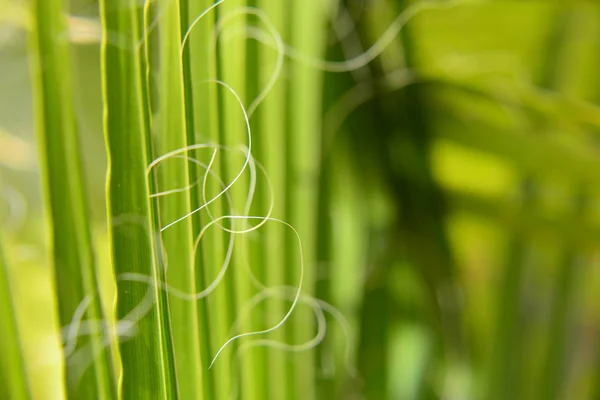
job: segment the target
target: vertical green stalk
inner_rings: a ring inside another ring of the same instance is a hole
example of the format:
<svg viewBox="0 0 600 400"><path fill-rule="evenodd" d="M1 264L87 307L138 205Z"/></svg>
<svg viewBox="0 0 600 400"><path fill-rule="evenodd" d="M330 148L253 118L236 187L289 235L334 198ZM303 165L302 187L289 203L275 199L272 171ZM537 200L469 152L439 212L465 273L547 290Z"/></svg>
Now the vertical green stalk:
<svg viewBox="0 0 600 400"><path fill-rule="evenodd" d="M194 117L194 131L188 130L188 144L213 143L221 143L221 111L218 92L220 87L211 81L217 78L218 49L213 47L213 31L217 17L221 10L221 5L205 15L194 26L187 39L186 50L189 49L189 84L192 90ZM202 338L203 358L202 365L205 370L205 398L216 399L228 399L235 380L233 376L235 369L231 367L227 355L223 354L210 371L206 370L220 346L228 339L231 325L235 317L234 312L236 294L233 287L232 271L229 271L213 292L199 302L199 322L204 329L201 333ZM195 263L197 270L196 279L198 291L207 288L217 276L224 260L230 234L224 232L214 224L206 233L200 242L196 256ZM215 2L211 0L189 2L189 18L190 24ZM228 213L224 196L208 206L213 217L219 217ZM203 227L210 222L208 214L204 211L194 216L194 237L198 235ZM208 200L224 189L210 176L206 185ZM211 169L217 176L223 177L223 159L228 156L221 150ZM193 207L198 207L204 203L201 184L197 188L191 195ZM204 150L194 153L207 164L213 150ZM205 170L196 165L191 169L196 179L204 177ZM229 226L229 221L221 221L222 225Z"/></svg>
<svg viewBox="0 0 600 400"><path fill-rule="evenodd" d="M158 83L159 87L157 128L158 132L156 149L161 155L184 147L188 144L188 123L193 127L193 115L186 112L183 69L181 53L182 32L179 1L163 0L158 5L160 18L159 61ZM197 307L195 301L184 300L169 296L169 306L179 390L182 397L198 399L202 397L202 373ZM167 281L169 285L186 293L196 293L195 276L195 266L192 259L193 240L192 235L192 218L187 218L163 230L161 235L168 262L167 269ZM159 168L159 190L187 187L191 182L189 171L190 163L186 160L177 159L163 162ZM162 228L189 213L191 209L190 197L186 191L167 195L160 198L160 219Z"/></svg>
<svg viewBox="0 0 600 400"><path fill-rule="evenodd" d="M265 47L256 40L248 38L246 45L246 77L245 81L246 105L250 105L260 93L265 81L261 71L267 70L271 72L269 66L273 63L261 64L260 47ZM253 272L260 281L265 283L268 275L267 258L269 248L266 245L267 231L271 229L274 224L269 222L265 228L261 228L258 235L260 240L252 242L248 236L239 238L247 244L248 259ZM252 349L254 375L253 397L257 399L266 399L269 391L270 369L268 369L268 348L260 346ZM262 162L265 156L265 142L270 138L264 134L263 127L270 123L270 119L254 112L250 121L252 131L253 155L257 161ZM264 177L260 173L257 177L257 187L249 213L254 216L267 215L270 197ZM259 314L257 309L253 320L257 322L261 328L274 325L264 313ZM261 26L260 19L248 14L246 23L249 28ZM254 9L258 4L258 0L248 0L247 6ZM257 221L251 221L254 225Z"/></svg>
<svg viewBox="0 0 600 400"><path fill-rule="evenodd" d="M333 225L330 217L332 200L332 184L335 178L331 160L323 151L323 147L326 143L324 134L321 140L320 169L317 212L316 245L316 259L318 263L316 268L315 295L318 299L332 303L332 277L333 249L332 245L333 235ZM317 399L332 399L335 392L335 381L332 376L325 376L319 371L319 367L325 364L326 360L334 360L334 337L330 333L317 349L315 362L316 370L315 374Z"/></svg>
<svg viewBox="0 0 600 400"><path fill-rule="evenodd" d="M186 117L186 138L188 146L203 142L203 135L210 136L211 129L215 125L211 118L216 102L216 97L211 98L211 93L216 93L207 84L199 85L198 82L208 78L216 56L208 52L214 18L214 12L205 16L201 22L193 27L193 32L187 39L183 49L182 56ZM214 372L206 370L211 361L211 332L218 325L217 321L209 320L208 308L206 298L197 302L197 317L199 330L200 364L203 371L202 387L204 399L217 399L214 386ZM211 0L197 1L180 0L181 16L181 36L185 37L189 28L197 16L212 4ZM203 290L209 283L206 278L206 254L211 251L204 246L205 239L198 248L193 260L193 266L195 270L195 279L196 291ZM200 185L190 191L191 207L197 207L203 202ZM196 164L189 164L190 170L190 182L197 182L206 172ZM200 213L195 213L192 217L192 230L194 238L201 232L203 220Z"/></svg>
<svg viewBox="0 0 600 400"><path fill-rule="evenodd" d="M33 21L30 40L31 48L31 73L34 84L37 131L47 212L51 218L49 231L58 301L58 314L61 326L69 325L78 308L88 298L89 304L83 318L105 322L100 300L91 238L89 213L85 193L71 83L69 45L64 6L61 0L38 0L33 2ZM114 399L117 392L110 351L106 344L108 337L106 329L81 339L70 354L66 356L66 385L68 398L83 398Z"/></svg>
<svg viewBox="0 0 600 400"><path fill-rule="evenodd" d="M102 83L104 110L104 127L109 165L107 185L107 201L112 264L117 278L124 273L135 273L151 277L156 281L165 281L165 272L161 263L160 242L157 231L157 221L149 200L150 187L146 171L149 161L152 157L150 135L147 119L149 112L144 96L144 74L141 61L141 51L137 44L140 37L140 10L135 0L102 0L100 8L103 31L102 52ZM134 322L136 334L133 338L120 344L123 373L121 384L122 399L176 399L178 396L166 294L156 285L149 286L138 282L117 280L117 316L119 320L126 319Z"/></svg>
<svg viewBox="0 0 600 400"><path fill-rule="evenodd" d="M218 62L219 78L236 91L242 102L246 103L246 75L240 71L241 67L245 70L247 61L246 40L241 37L235 37L228 41L219 41L219 58ZM242 145L249 146L246 126L239 103L230 91L222 87L219 91L219 95L221 138L220 143L238 149ZM230 272L233 276L236 300L235 317L252 295L252 287L249 279L243 270L248 259L243 246L236 245L234 251L230 267ZM247 399L256 399L254 365L255 351L251 349L240 353L238 357L232 357L237 384L242 398ZM239 215L243 214L249 183L248 168L229 192L232 198L233 214ZM230 182L237 176L243 165L243 158L236 154L231 153L223 156L222 171L225 182ZM241 7L246 6L246 0L228 0L219 8L220 16L226 17L228 13L235 12ZM248 332L256 328L251 318L247 318L239 327L240 331L235 333ZM237 27L245 25L247 17L240 15L229 23L228 27ZM236 230L241 230L248 226L247 222L239 219L231 222ZM237 347L248 341L243 339L233 343L228 351L232 354ZM235 239L238 244L244 239L237 234Z"/></svg>
<svg viewBox="0 0 600 400"><path fill-rule="evenodd" d="M4 256L2 248L2 243L0 241L0 316L0 336L2 339L0 342L0 396L3 398L17 400L26 400L31 398L31 393L27 378L24 359L19 335L19 331L10 287L11 285L8 265Z"/></svg>
<svg viewBox="0 0 600 400"><path fill-rule="evenodd" d="M260 131L254 131L255 147L259 156L258 161L263 163L273 186L274 205L273 217L281 218L286 215L286 163L285 152L287 139L286 128L286 86L281 76L254 115L260 122ZM286 280L286 262L285 239L287 228L277 223L268 223L261 236L266 251L261 263L264 267L264 283L270 287L292 282ZM269 384L267 398L276 399L286 398L287 390L287 365L286 360L290 355L278 349L268 349L267 354ZM286 3L278 0L260 0L257 5L269 18L279 32L283 35L286 30ZM277 55L274 50L265 46L259 46L258 56L260 68L257 80L261 85L261 91L270 78L277 61ZM266 323L268 327L277 324L286 311L290 303L275 299L268 303ZM285 329L280 329L269 336L274 340L285 342Z"/></svg>
<svg viewBox="0 0 600 400"><path fill-rule="evenodd" d="M309 295L314 295L315 289L314 284L316 276L316 243L310 241L317 228L318 200L319 156L322 105L321 90L323 72L300 62L296 62L291 66L288 90L288 119L286 149L288 164L287 179L286 220L295 227L303 240L305 266L303 292ZM325 54L328 3L320 0L294 1L290 8L290 44L300 52L310 57L323 58ZM293 380L288 387L288 398L315 399L315 385L314 350L296 355L292 369ZM314 319L310 310L298 308L287 330L291 343L299 343L314 336L315 326ZM287 272L289 277L288 282L296 282L297 268L290 268ZM292 240L288 240L286 248L289 254L295 254L292 250ZM289 262L290 267L296 266L298 262ZM308 23L312 28L306 29Z"/></svg>

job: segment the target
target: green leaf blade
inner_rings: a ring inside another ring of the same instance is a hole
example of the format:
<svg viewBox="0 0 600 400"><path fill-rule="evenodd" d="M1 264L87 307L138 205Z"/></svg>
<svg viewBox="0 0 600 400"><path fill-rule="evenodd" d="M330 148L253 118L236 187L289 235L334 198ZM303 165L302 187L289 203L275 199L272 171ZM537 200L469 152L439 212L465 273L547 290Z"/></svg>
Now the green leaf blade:
<svg viewBox="0 0 600 400"><path fill-rule="evenodd" d="M122 399L177 399L178 395L166 294L156 285L149 286L145 284L118 279L122 273L134 273L150 277L156 282L165 282L165 273L161 260L162 255L157 232L157 219L149 199L150 187L146 171L152 147L148 125L142 67L138 42L140 38L140 11L135 1L106 0L101 2L101 14L104 36L102 48L102 66L105 121L105 133L109 162L107 189L112 264L117 278L117 316L134 322L136 329L134 338L120 344L123 371L121 393ZM108 40L107 32L112 32L120 40L116 43Z"/></svg>
<svg viewBox="0 0 600 400"><path fill-rule="evenodd" d="M12 296L8 264L4 257L2 245L0 241L0 316L0 335L1 339L0 344L0 395L13 400L24 400L31 399L31 393L25 367L25 363L19 333Z"/></svg>
<svg viewBox="0 0 600 400"><path fill-rule="evenodd" d="M59 320L62 326L69 325L79 306L89 298L89 304L83 318L94 320L105 321L100 300L91 237L88 208L84 187L75 114L71 98L72 93L69 70L70 57L68 47L66 24L64 18L64 7L61 0L40 0L33 3L33 23L30 37L31 51L31 70L36 102L35 106L38 137L47 209L50 216L50 238L59 310ZM107 339L105 331L101 331L79 341L72 354L66 354L67 397L109 399L116 398L116 384L110 352L104 343Z"/></svg>
<svg viewBox="0 0 600 400"><path fill-rule="evenodd" d="M164 154L187 146L188 124L193 125L193 117L186 114L183 75L183 61L181 55L181 18L179 1L166 0L161 3L162 15L161 19L160 56L160 82L158 142L158 152ZM201 361L197 301L170 297L169 302L176 364L179 387L183 397L201 399L203 394L202 384L203 374ZM196 273L193 259L192 218L189 217L171 226L162 232L164 248L168 256L167 280L170 286L189 294L196 293ZM191 183L189 167L190 163L187 159L172 159L164 162L160 169L159 181L167 188L184 188ZM163 227L187 214L191 211L190 195L187 191L167 195L160 198L160 220Z"/></svg>
<svg viewBox="0 0 600 400"><path fill-rule="evenodd" d="M316 270L316 243L311 241L317 227L318 203L319 156L314 151L320 147L321 111L322 103L321 92L323 72L310 66L299 62L292 65L288 87L289 99L288 107L289 113L286 151L288 174L286 193L286 220L296 228L303 241L304 260L305 260L303 292L312 297L315 292ZM290 23L290 44L300 52L310 57L323 58L326 44L327 2L311 0L304 2L295 2L291 10L292 19ZM292 373L292 383L288 389L288 398L297 398L312 399L316 397L315 376L315 359L313 350L297 355ZM310 310L298 309L287 330L290 342L302 342L314 336L315 322ZM294 239L290 238L287 243L289 253L293 255ZM289 281L293 282L297 273L297 269L291 271ZM312 29L306 29L306 21L311 21ZM303 396L298 396L301 390Z"/></svg>
<svg viewBox="0 0 600 400"><path fill-rule="evenodd" d="M196 23L189 35L185 50L189 51L188 84L193 100L194 131L190 132L188 124L188 144L221 143L220 130L221 116L217 84L206 81L217 77L217 64L218 54L212 46L214 25L221 7L216 7ZM201 333L202 361L203 368L208 368L217 350L229 336L229 330L235 317L234 312L235 293L231 276L226 274L222 281L208 297L199 301L198 308ZM218 274L223 262L230 235L213 226L201 240L196 254L195 263L197 269L196 282L198 290L206 289ZM227 360L219 360L218 364L205 374L205 398L216 399L227 399L232 389L235 371ZM189 14L188 25L213 4L213 0L189 1ZM194 237L198 235L210 218L205 210L194 215ZM210 205L210 212L215 216L223 215L227 212L225 199L219 199ZM223 190L215 179L209 179L206 185L208 199ZM191 195L192 204L197 207L203 203L202 187L199 185ZM218 159L211 168L215 175L222 176L223 171L222 162ZM192 173L197 179L205 175L205 170L196 164ZM203 153L198 153L206 163L210 159Z"/></svg>

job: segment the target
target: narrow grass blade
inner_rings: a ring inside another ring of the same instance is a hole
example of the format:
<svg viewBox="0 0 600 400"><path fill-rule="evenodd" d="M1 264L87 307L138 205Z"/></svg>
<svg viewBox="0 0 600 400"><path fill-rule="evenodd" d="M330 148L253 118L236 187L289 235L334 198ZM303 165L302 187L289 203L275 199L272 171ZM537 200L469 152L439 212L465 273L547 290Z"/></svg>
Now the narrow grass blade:
<svg viewBox="0 0 600 400"><path fill-rule="evenodd" d="M314 295L316 274L316 243L311 241L317 228L318 200L319 155L316 151L320 146L322 101L321 94L323 72L298 61L291 66L288 90L288 116L286 154L288 160L286 186L286 218L298 231L303 240L305 267L305 283L302 291L309 295ZM329 6L328 0L295 1L290 8L290 44L301 53L313 58L324 58ZM294 357L293 380L288 388L288 399L296 398L311 399L316 397L315 386L314 351L299 354ZM291 343L303 342L314 335L315 325L309 309L298 310L287 330ZM287 246L288 254L294 254L291 247L293 242L288 239ZM293 268L289 268L290 282L297 271ZM295 266L295 262L285 264ZM312 27L306 30L307 23Z"/></svg>
<svg viewBox="0 0 600 400"><path fill-rule="evenodd" d="M193 145L201 142L200 135L196 130L197 126L201 132L211 132L210 113L217 99L211 100L208 88L205 84L202 90L197 90L194 86L195 78L206 79L209 75L210 67L216 57L207 52L207 46L210 36L210 30L205 27L211 27L214 13L203 18L203 22L193 28L194 35L188 38L182 50L182 56L186 117L186 145ZM205 399L217 399L214 389L214 374L206 369L211 361L211 349L210 345L211 331L216 325L209 323L207 301L204 299L197 302L197 320L199 333L198 340L200 351L200 365L202 369L202 392ZM180 0L182 37L184 36L195 19L212 4L207 1L196 1ZM200 291L207 287L204 269L204 257L206 249L200 245L192 258L196 291ZM198 164L191 164L189 172L191 182L197 182L205 173ZM194 239L202 230L202 219L199 212L192 216L192 230ZM190 193L191 207L197 207L202 201L201 188L197 186Z"/></svg>
<svg viewBox="0 0 600 400"><path fill-rule="evenodd" d="M192 94L193 104L187 106L193 107L194 123L194 131L188 126L188 144L213 143L221 143L221 113L218 92L220 87L212 81L217 78L218 47L213 46L215 22L221 11L220 5L197 20L215 2L211 0L189 1L189 14L186 32L188 36L184 53L184 61L189 53L189 65L184 71L187 86L192 88L186 95ZM230 328L235 316L235 293L231 271L224 276L222 281L208 297L199 301L198 307L202 349L202 365L205 370L205 397L216 400L229 398L236 380L231 363L223 357L210 370L206 370L219 347L229 338ZM214 225L200 241L195 260L197 289L202 290L208 287L218 275L226 256L229 235ZM203 213L195 213L193 223L194 238L198 235L204 226L212 220L206 209ZM225 199L221 198L211 204L209 209L212 217L218 217L229 213ZM215 179L209 178L206 184L207 199L212 198L223 189ZM220 153L211 168L215 175L224 179L223 168L225 155ZM198 207L204 202L201 184L191 194L192 207ZM189 176L195 181L203 177L206 171L198 165L194 165ZM196 155L206 162L211 159L199 151ZM223 221L224 226L228 226L228 221Z"/></svg>
<svg viewBox="0 0 600 400"><path fill-rule="evenodd" d="M64 13L65 9L61 0L40 0L33 2L33 19L31 38L31 71L34 84L36 120L46 205L50 219L49 231L58 301L59 322L63 326L69 325L80 305L89 300L89 304L83 318L104 321L99 294L91 239L90 224L83 179L76 122L73 106L70 67L70 59ZM110 352L106 345L108 339L105 331L79 341L66 358L66 385L69 398L116 399L116 382L112 368Z"/></svg>
<svg viewBox="0 0 600 400"><path fill-rule="evenodd" d="M15 400L26 400L32 398L26 373L25 365L17 323L11 290L11 285L8 265L3 253L2 244L0 241L0 316L0 336L2 339L0 342L0 397Z"/></svg>
<svg viewBox="0 0 600 400"><path fill-rule="evenodd" d="M124 332L134 336L130 340L119 343L123 371L121 393L122 399L178 399L167 299L166 294L156 285L149 286L143 283L118 280L122 273L136 273L152 277L154 281L165 281L165 274L158 230L157 215L149 200L150 188L154 183L148 180L146 170L152 155L152 146L149 129L147 102L143 95L146 91L141 57L142 53L138 45L141 35L140 9L137 1L105 0L100 3L103 32L102 55L102 80L105 122L104 128L107 145L109 164L107 191L111 259L117 280L117 318L128 321L136 328L132 331Z"/></svg>
<svg viewBox="0 0 600 400"><path fill-rule="evenodd" d="M272 184L274 201L273 216L280 218L286 216L286 162L285 153L287 137L286 131L286 83L283 78L286 70L283 70L274 86L257 110L252 119L255 146L257 159L264 165ZM285 247L286 227L274 224L265 228L261 241L264 251L260 264L263 268L263 282L270 287L286 284L294 284L295 281L286 281L286 254ZM272 399L286 398L288 382L287 364L286 360L290 355L278 349L267 349L267 367L264 372L268 375L268 394ZM257 75L254 79L259 83L258 90L262 90L268 83L280 56L276 50L259 45L257 57ZM257 6L267 15L277 31L286 39L288 16L285 3L278 0L259 0ZM267 326L274 326L285 313L288 304L277 300L268 303L266 322ZM285 329L271 333L271 339L286 342ZM263 204L269 200L266 190L261 193ZM266 206L262 205L259 212L264 215ZM248 76L248 81L254 78Z"/></svg>
<svg viewBox="0 0 600 400"><path fill-rule="evenodd" d="M247 99L246 104L251 104L260 94L263 84L260 74L259 42L248 37L246 44L245 92ZM259 399L264 399L268 397L268 384L270 371L267 367L267 356L268 348L260 346L252 349L254 385L252 389L248 388L247 391L252 390L253 394L248 397ZM265 282L266 274L266 248L263 239L268 228L262 228L258 236L262 239L257 241L251 241L246 238L240 238L247 243L251 243L248 249L248 259L254 274L261 282ZM264 156L264 147L259 143L268 139L262 130L265 120L259 116L253 113L250 123L252 128L253 154L256 159L262 163ZM269 194L267 186L261 179L254 195L252 206L250 210L250 215L266 215L268 211ZM255 27L260 26L260 20L254 15L248 15L246 19L247 25L246 32ZM270 324L265 315L261 313L257 313L254 320L259 322L262 327L274 326L277 322ZM257 0L246 0L250 11L257 6Z"/></svg>
<svg viewBox="0 0 600 400"><path fill-rule="evenodd" d="M218 77L233 89L244 103L247 105L245 68L247 64L247 58L246 39L238 36L227 41L220 40L218 50ZM221 87L219 91L219 113L221 133L220 143L238 149L242 146L249 146L252 153L253 149L249 141L243 113L237 100L227 88ZM250 282L242 272L247 258L243 246L235 246L231 264L231 270L235 294L234 312L236 317L238 312L250 298L252 288ZM238 386L238 390L242 390L245 398L256 399L256 393L248 388L253 388L255 382L254 369L255 351L248 351L238 357L232 357L234 370L237 376L233 384ZM233 214L241 215L244 210L249 181L247 172L242 174L230 191L232 200ZM232 181L243 167L244 163L243 159L232 154L225 157L222 164L222 172L226 182ZM226 19L228 14L238 12L240 8L246 6L246 0L228 0L223 3L219 10L219 16ZM243 26L247 20L246 15L240 14L230 21L226 29ZM231 221L233 228L239 230L246 226L246 221ZM241 332L247 332L251 330L250 318L239 328ZM244 342L243 338L230 349ZM244 72L239 68L243 66ZM240 235L236 239L241 240Z"/></svg>
<svg viewBox="0 0 600 400"><path fill-rule="evenodd" d="M193 129L193 114L186 112L184 89L184 79L181 52L182 32L179 0L162 0L158 5L160 20L158 90L158 107L156 147L158 153L163 154L185 147L188 143L188 125ZM181 396L185 398L201 399L203 394L202 387L203 377L198 326L197 302L170 297L169 304L178 383ZM169 285L185 293L196 294L195 267L192 257L193 242L192 235L192 218L187 218L163 231L161 236L168 261L167 280ZM171 188L183 188L192 183L189 172L190 161L184 159L172 159L162 163L159 168L159 190L167 190ZM165 226L190 212L191 208L189 192L185 191L168 195L159 198L161 226Z"/></svg>

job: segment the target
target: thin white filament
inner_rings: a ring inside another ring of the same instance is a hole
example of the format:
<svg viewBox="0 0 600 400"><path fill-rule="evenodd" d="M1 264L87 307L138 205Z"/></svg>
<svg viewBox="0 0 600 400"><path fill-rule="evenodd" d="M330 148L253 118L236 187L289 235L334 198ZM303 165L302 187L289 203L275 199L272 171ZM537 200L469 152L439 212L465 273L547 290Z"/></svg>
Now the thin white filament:
<svg viewBox="0 0 600 400"><path fill-rule="evenodd" d="M240 359L247 350L256 347L267 347L289 352L300 352L307 351L319 345L324 340L327 331L326 318L320 305L311 298L303 296L298 302L308 305L313 309L317 322L317 331L314 337L303 343L294 345L274 340L256 340L243 344L236 352L234 357ZM235 390L231 394L230 398L235 399L239 396L239 379L238 377L233 385ZM259 293L253 297L255 297L263 295L263 293Z"/></svg>
<svg viewBox="0 0 600 400"><path fill-rule="evenodd" d="M209 12L218 6L226 0L219 0L210 6L197 17L194 20L190 25L186 31L186 32L183 37L181 44L181 53L183 56L184 49L190 35L197 23Z"/></svg>
<svg viewBox="0 0 600 400"><path fill-rule="evenodd" d="M247 110L248 116L251 117L256 109L262 102L275 85L283 68L285 52L285 45L281 36L276 28L267 15L260 9L252 7L241 7L235 9L218 20L214 28L212 47L211 51L215 52L218 38L222 31L224 25L230 20L238 16L242 16L253 15L260 19L262 23L266 26L269 33L275 44L275 49L277 53L276 63L267 83L250 105Z"/></svg>
<svg viewBox="0 0 600 400"><path fill-rule="evenodd" d="M69 357L72 354L76 347L78 332L84 315L91 302L91 296L87 295L84 298L77 307L73 315L71 322L67 331L67 336L64 348L64 353L65 357Z"/></svg>
<svg viewBox="0 0 600 400"><path fill-rule="evenodd" d="M230 86L224 82L219 80L212 80L209 82L213 82L223 86L229 90L235 97L243 113L244 119L246 124L248 140L248 154L241 169L231 182L217 195L207 202L177 219L169 223L160 229L161 232L178 223L206 207L217 199L228 190L239 180L249 163L252 145L251 130L248 115L241 99L235 90ZM164 160L175 155L189 152L191 150L205 148L209 147L211 145L203 144L195 144L174 150L154 160L148 167L148 173L158 164Z"/></svg>
<svg viewBox="0 0 600 400"><path fill-rule="evenodd" d="M365 66L376 58L388 47L409 21L417 15L424 11L439 10L454 8L465 0L451 0L446 2L434 1L423 1L414 3L401 12L374 44L363 53L347 60L337 61L329 61L311 57L300 52L296 49L290 46L286 45L286 55L291 58L309 65L320 70L330 72L349 72L361 68Z"/></svg>
<svg viewBox="0 0 600 400"><path fill-rule="evenodd" d="M300 271L297 289L291 306L283 318L275 325L270 328L253 332L243 333L234 336L227 341L219 348L209 366L210 369L221 353L230 343L241 338L264 334L272 332L280 328L289 318L296 306L300 297L304 279L304 259L302 243L300 236L296 229L290 224L282 220L274 218L269 218L268 220L280 223L290 228L293 232L297 239L298 243L300 262ZM221 218L235 218L262 219L262 217L255 217L249 216L245 217L227 216Z"/></svg>

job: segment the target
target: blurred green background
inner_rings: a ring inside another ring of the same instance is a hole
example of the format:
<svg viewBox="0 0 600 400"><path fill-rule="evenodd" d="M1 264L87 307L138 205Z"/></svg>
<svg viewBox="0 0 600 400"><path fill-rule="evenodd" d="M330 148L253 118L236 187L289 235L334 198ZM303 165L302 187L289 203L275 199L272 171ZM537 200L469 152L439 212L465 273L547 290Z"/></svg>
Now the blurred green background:
<svg viewBox="0 0 600 400"><path fill-rule="evenodd" d="M334 305L348 318L355 339L352 363L358 371L352 374L343 364L345 340L340 329L332 325L324 342L315 350L317 397L349 399L595 399L600 397L600 201L600 6L593 1L464 1L451 7L417 13L376 60L359 69L342 73L323 73L321 144L314 149L314 164L319 166L317 230L301 239L316 244L315 296ZM30 374L41 398L59 398L62 386L55 360L60 357L51 269L48 264L34 131L26 33L13 0L0 0L0 23L0 220L6 255L11 265L13 294ZM72 46L74 95L98 249L106 245L105 179L106 161L102 131L99 44L93 33L90 41L77 36ZM398 0L341 0L330 5L326 59L348 59L367 50L410 2ZM71 13L86 19L73 22L85 32L94 30L98 7L94 1L72 0ZM110 268L102 276L107 293L112 289ZM97 249L95 257L107 263L108 255ZM281 80L287 80L286 71L295 61L287 61Z"/></svg>

